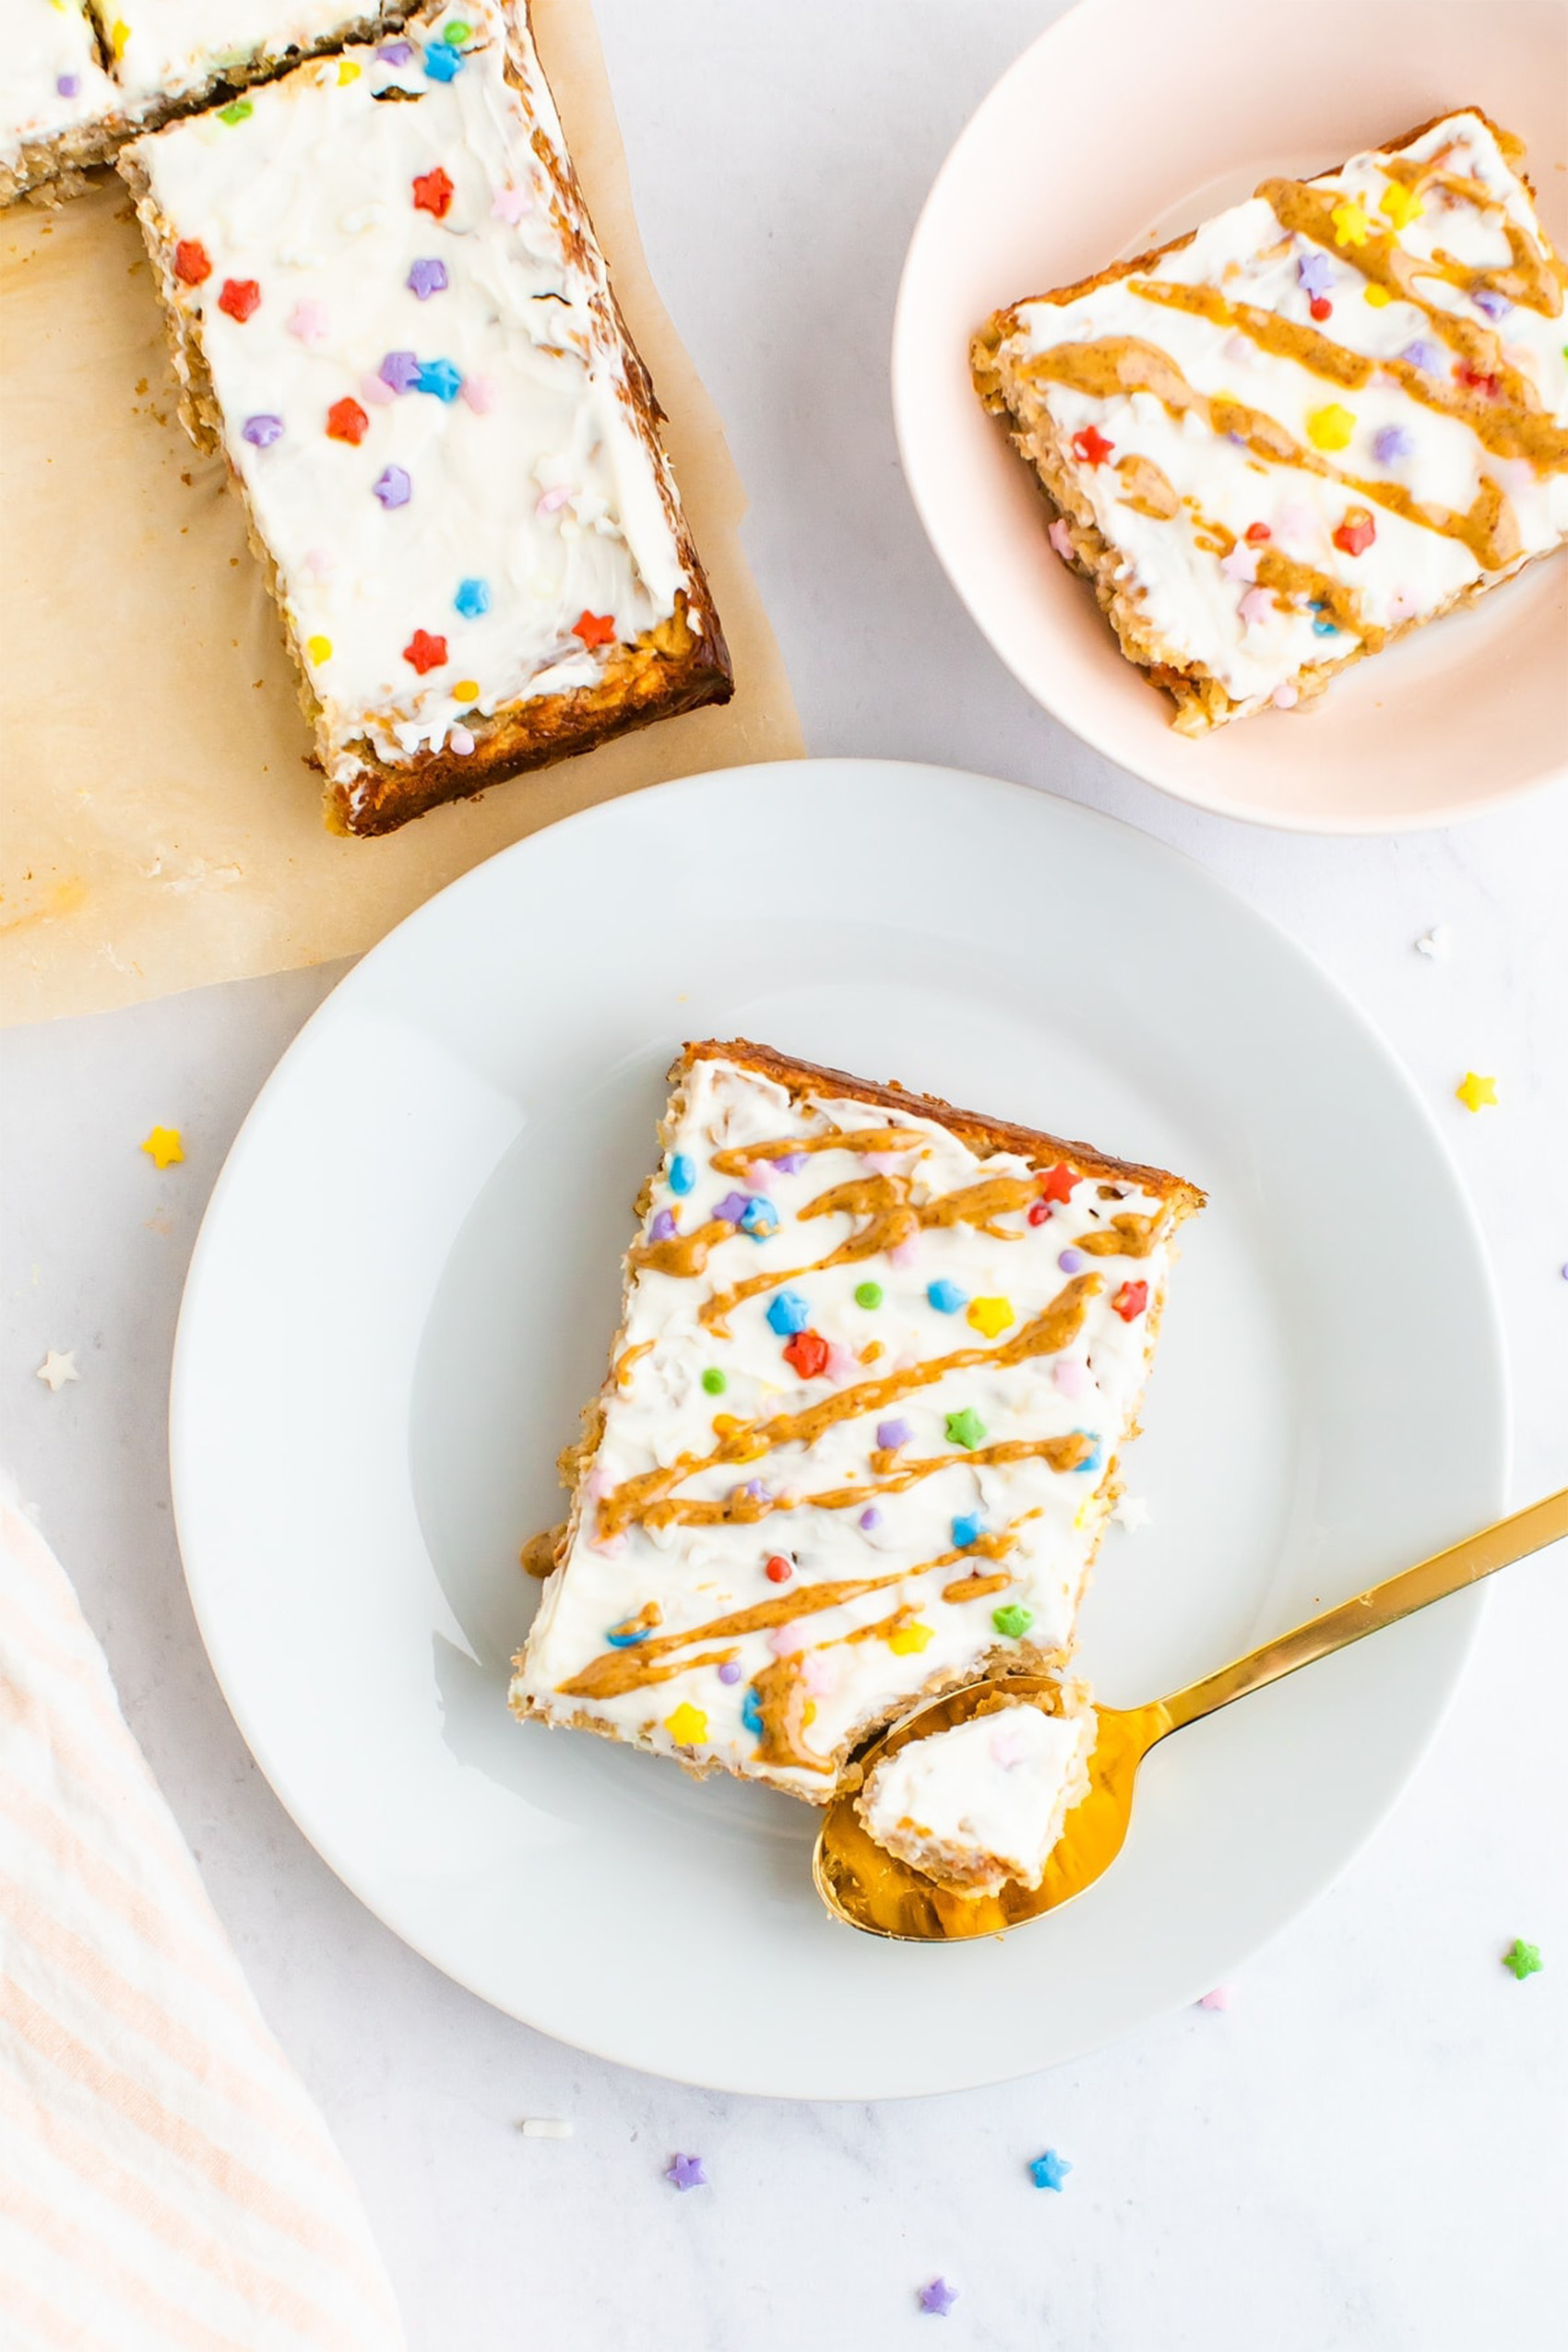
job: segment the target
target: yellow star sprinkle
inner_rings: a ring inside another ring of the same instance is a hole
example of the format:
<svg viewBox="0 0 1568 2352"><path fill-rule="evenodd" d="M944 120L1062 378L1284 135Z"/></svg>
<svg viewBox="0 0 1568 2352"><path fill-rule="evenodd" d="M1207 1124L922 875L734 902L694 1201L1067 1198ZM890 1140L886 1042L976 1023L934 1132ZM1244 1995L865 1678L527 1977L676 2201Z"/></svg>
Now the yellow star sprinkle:
<svg viewBox="0 0 1568 2352"><path fill-rule="evenodd" d="M113 55L117 59L121 57L131 36L131 30L123 19L116 19L111 29L111 40Z"/></svg>
<svg viewBox="0 0 1568 2352"><path fill-rule="evenodd" d="M972 1301L968 1310L966 1318L969 1324L988 1337L995 1337L1016 1319L1010 1301L1000 1297L982 1297Z"/></svg>
<svg viewBox="0 0 1568 2352"><path fill-rule="evenodd" d="M665 1721L664 1727L677 1745L696 1745L706 1741L707 1730L707 1717L705 1712L683 1701Z"/></svg>
<svg viewBox="0 0 1568 2352"><path fill-rule="evenodd" d="M307 653L313 664L319 666L331 659L333 651L332 641L325 636L315 635L307 639Z"/></svg>
<svg viewBox="0 0 1568 2352"><path fill-rule="evenodd" d="M359 77L362 70L359 65L350 60L345 58L339 61L338 81L340 86L350 83Z"/></svg>
<svg viewBox="0 0 1568 2352"><path fill-rule="evenodd" d="M1387 290L1379 284L1368 283L1364 289L1363 300L1372 307L1385 307L1392 299Z"/></svg>
<svg viewBox="0 0 1568 2352"><path fill-rule="evenodd" d="M1404 229L1413 220L1421 217L1424 208L1415 192L1396 181L1389 184L1381 198L1379 209L1391 222L1396 232Z"/></svg>
<svg viewBox="0 0 1568 2352"><path fill-rule="evenodd" d="M1475 1113L1483 1106L1496 1106L1498 1102L1497 1083L1494 1077L1467 1072L1464 1080L1455 1090L1456 1097L1471 1113Z"/></svg>
<svg viewBox="0 0 1568 2352"><path fill-rule="evenodd" d="M1354 415L1337 403L1332 403L1310 415L1307 422L1309 437L1316 447L1332 452L1348 446L1353 434L1355 422Z"/></svg>
<svg viewBox="0 0 1568 2352"><path fill-rule="evenodd" d="M934 1628L917 1622L901 1625L887 1636L889 1646L897 1656L921 1652L934 1637Z"/></svg>
<svg viewBox="0 0 1568 2352"><path fill-rule="evenodd" d="M1352 197L1343 200L1333 208L1330 218L1334 227L1336 244L1342 248L1351 245L1361 245L1367 242L1371 225L1368 217L1359 201Z"/></svg>
<svg viewBox="0 0 1568 2352"><path fill-rule="evenodd" d="M139 1147L152 1158L155 1165L160 1171L172 1164L183 1161L184 1157L180 1131L155 1125Z"/></svg>

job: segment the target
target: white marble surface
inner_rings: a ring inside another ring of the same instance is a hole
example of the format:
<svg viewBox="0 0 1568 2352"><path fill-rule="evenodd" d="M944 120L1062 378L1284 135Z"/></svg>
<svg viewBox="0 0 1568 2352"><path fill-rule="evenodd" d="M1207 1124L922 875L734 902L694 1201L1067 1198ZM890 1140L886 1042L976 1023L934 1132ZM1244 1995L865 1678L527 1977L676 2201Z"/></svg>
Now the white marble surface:
<svg viewBox="0 0 1568 2352"><path fill-rule="evenodd" d="M78 1584L132 1720L191 1840L266 2011L319 2099L362 2186L420 2352L483 2352L505 2343L727 2352L924 2341L914 2289L940 2270L962 2290L942 2341L1077 2351L1462 2352L1544 2345L1563 2324L1567 1936L1560 1687L1568 1645L1568 1558L1548 1554L1499 1579L1463 1694L1399 1809L1327 1898L1248 1967L1229 2013L1176 2014L1086 2061L995 2091L873 2109L795 2107L700 2095L588 2061L488 2011L402 1947L343 1890L283 1816L232 1728L194 1633L172 1534L164 1455L165 1380L181 1281L206 1194L255 1087L335 975L319 972L221 990L5 1040L5 1459ZM1001 68L1053 11L1041 0L801 0L786 10L741 0L597 0L653 266L723 414L754 500L750 548L783 640L813 750L926 757L1022 778L1089 802L1186 849L1301 938L1389 1035L1440 1112L1490 1237L1515 1372L1517 1502L1568 1477L1568 791L1560 789L1452 833L1350 843L1274 836L1182 811L1061 734L1006 677L945 588L901 490L888 417L885 357L896 273L918 204L956 129ZM135 1146L155 1119L184 1129L188 1160L160 1176ZM1467 1065L1498 1074L1502 1106L1471 1119L1451 1098ZM47 1345L77 1349L82 1381L53 1396L31 1375ZM714 2186L682 2198L660 2177L672 2149L701 2151ZM1050 2144L1075 2165L1061 2197L1031 2189L1023 2164ZM1515 1932L1544 1946L1547 1971L1517 1986L1498 1957ZM1435 921L1453 927L1451 958L1429 963L1411 945ZM570 2142L522 2138L523 2116L570 2118Z"/></svg>

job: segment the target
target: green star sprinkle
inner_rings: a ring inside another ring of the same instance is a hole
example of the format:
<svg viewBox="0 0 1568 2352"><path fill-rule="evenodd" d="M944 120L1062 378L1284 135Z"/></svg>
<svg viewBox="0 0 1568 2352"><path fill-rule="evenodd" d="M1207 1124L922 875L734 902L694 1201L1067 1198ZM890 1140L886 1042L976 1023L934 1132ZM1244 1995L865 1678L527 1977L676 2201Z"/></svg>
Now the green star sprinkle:
<svg viewBox="0 0 1568 2352"><path fill-rule="evenodd" d="M866 1281L858 1286L853 1295L856 1304L865 1310L874 1310L883 1303L884 1294L882 1287L873 1281Z"/></svg>
<svg viewBox="0 0 1568 2352"><path fill-rule="evenodd" d="M1541 1971L1544 1966L1538 1947L1516 1938L1511 1948L1503 1957L1503 1965L1511 1970L1516 1980L1522 1981L1530 1975Z"/></svg>
<svg viewBox="0 0 1568 2352"><path fill-rule="evenodd" d="M1011 1604L995 1610L992 1613L992 1623L998 1633L1009 1639L1021 1639L1033 1622L1033 1612L1019 1604Z"/></svg>
<svg viewBox="0 0 1568 2352"><path fill-rule="evenodd" d="M252 102L247 99L239 99L220 109L219 119L227 125L232 126L251 118L254 111Z"/></svg>
<svg viewBox="0 0 1568 2352"><path fill-rule="evenodd" d="M701 1373L701 1386L708 1396L721 1395L727 1388L727 1375L717 1367L709 1367Z"/></svg>
<svg viewBox="0 0 1568 2352"><path fill-rule="evenodd" d="M961 1411L948 1414L945 1419L945 1431L949 1443L972 1450L987 1434L986 1426L972 1408L967 1408Z"/></svg>

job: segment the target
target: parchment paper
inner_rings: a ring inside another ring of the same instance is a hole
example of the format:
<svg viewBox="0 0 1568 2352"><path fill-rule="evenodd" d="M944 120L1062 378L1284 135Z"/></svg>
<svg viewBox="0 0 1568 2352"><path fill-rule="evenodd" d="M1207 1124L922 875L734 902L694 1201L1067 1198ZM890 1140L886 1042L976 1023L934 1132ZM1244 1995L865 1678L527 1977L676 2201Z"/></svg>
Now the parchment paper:
<svg viewBox="0 0 1568 2352"><path fill-rule="evenodd" d="M734 659L733 702L668 720L601 750L432 813L386 840L340 840L327 834L292 671L220 460L199 457L181 429L159 303L125 186L114 175L52 214L20 206L0 224L0 481L5 546L0 570L0 1015L10 1023L105 1008L202 983L296 967L362 951L435 890L501 847L590 802L683 773L801 753L801 738L782 660L740 545L744 497L714 410L655 291L640 246L608 81L588 0L532 0L535 33L623 307L669 416L667 441Z"/></svg>

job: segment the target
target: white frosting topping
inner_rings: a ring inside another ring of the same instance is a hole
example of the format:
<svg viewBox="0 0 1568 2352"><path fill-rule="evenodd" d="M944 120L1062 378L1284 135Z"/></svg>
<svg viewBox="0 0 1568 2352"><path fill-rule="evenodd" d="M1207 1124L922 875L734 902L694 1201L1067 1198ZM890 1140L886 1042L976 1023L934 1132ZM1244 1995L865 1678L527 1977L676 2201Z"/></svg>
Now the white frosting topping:
<svg viewBox="0 0 1568 2352"><path fill-rule="evenodd" d="M875 1765L857 1806L871 1836L921 1867L910 1847L920 1844L942 1850L932 1859L964 1864L962 1878L980 1891L993 1891L1007 1877L1036 1887L1071 1807L1086 1793L1095 1720L1092 1711L1057 1716L1022 1700L922 1739L909 1740Z"/></svg>
<svg viewBox="0 0 1568 2352"><path fill-rule="evenodd" d="M0 0L0 53L5 62L0 76L0 167L15 167L24 146L42 142L116 112L119 95L101 65L83 0Z"/></svg>
<svg viewBox="0 0 1568 2352"><path fill-rule="evenodd" d="M1195 394L1240 402L1276 424L1325 469L1265 458L1213 424L1201 403L1173 410L1149 388L1113 389L1109 397L1037 374L1030 379L1064 435L1098 433L1114 453L1075 462L1073 480L1123 560L1119 580L1176 657L1203 665L1247 708L1258 707L1307 664L1336 665L1363 642L1357 622L1383 632L1433 613L1481 578L1495 578L1568 537L1568 474L1489 446L1469 420L1417 398L1387 362L1403 362L1454 406L1495 411L1509 395L1455 376L1465 359L1416 301L1388 291L1360 267L1388 239L1419 263L1439 256L1467 282L1417 268L1409 291L1471 329L1485 365L1513 371L1538 411L1568 426L1568 372L1560 289L1501 298L1483 273L1509 274L1511 224L1539 251L1545 244L1529 195L1482 121L1460 113L1396 153L1433 167L1414 187L1389 174L1390 155L1372 150L1307 184L1354 205L1322 242L1286 228L1262 196L1217 216L1152 266L1061 303L1025 302L1003 354L1014 366L1063 346L1129 337L1169 356ZM1231 320L1179 309L1140 288L1205 287L1375 363L1363 382L1336 381L1288 351L1267 350ZM1405 491L1431 513L1467 517L1491 481L1503 494L1512 521L1490 567L1462 540L1380 502L1377 490ZM1270 548L1343 588L1355 600L1337 628L1304 587L1257 586L1257 563ZM1127 502L1139 490L1134 459L1155 465L1182 503L1174 517L1146 513Z"/></svg>
<svg viewBox="0 0 1568 2352"><path fill-rule="evenodd" d="M580 1510L566 1558L547 1586L513 1693L562 1722L580 1713L615 1731L824 1799L837 1750L936 1681L967 1680L989 1657L1015 1666L1065 1648L1109 1499L1107 1484L1145 1378L1149 1313L1158 1312L1169 1263L1167 1206L1130 1179L1077 1178L1064 1163L1047 1210L1038 1172L1011 1152L980 1158L943 1124L852 1099L804 1097L730 1061L706 1057L689 1070L633 1259L622 1352L604 1394L604 1434L579 1483ZM948 1224L936 1205L986 1183L998 1189ZM802 1430L777 1425L837 1397L849 1408ZM707 1303L760 1277L765 1287L705 1322ZM676 1475L628 1499L624 1483L672 1467ZM620 1662L660 1676L614 1689ZM1110 1224L1119 1215L1156 1220L1141 1233ZM847 1587L830 1607L810 1605L825 1586ZM719 1622L761 1609L762 1621L737 1629Z"/></svg>
<svg viewBox="0 0 1568 2352"><path fill-rule="evenodd" d="M328 774L350 780L365 736L384 760L465 742L465 722L525 699L597 684L612 648L668 618L687 582L654 459L627 406L627 368L600 256L580 215L564 209L544 157L564 169L562 129L525 29L516 25L509 57L522 89L506 81L507 26L491 0L466 1L381 44L315 63L246 94L242 120L211 113L166 127L132 149L151 183L148 211L171 241L166 296L200 321L202 349L223 414L224 444L278 569L280 605L316 698ZM198 283L179 282L172 241L197 245L209 271ZM245 288L240 318L222 306L225 286Z"/></svg>
<svg viewBox="0 0 1568 2352"><path fill-rule="evenodd" d="M313 49L382 14L373 0L359 7L341 0L95 0L108 52L115 63L116 79L133 101L149 101L201 90L226 67L250 67Z"/></svg>

